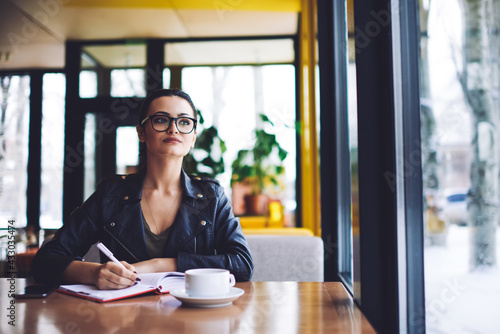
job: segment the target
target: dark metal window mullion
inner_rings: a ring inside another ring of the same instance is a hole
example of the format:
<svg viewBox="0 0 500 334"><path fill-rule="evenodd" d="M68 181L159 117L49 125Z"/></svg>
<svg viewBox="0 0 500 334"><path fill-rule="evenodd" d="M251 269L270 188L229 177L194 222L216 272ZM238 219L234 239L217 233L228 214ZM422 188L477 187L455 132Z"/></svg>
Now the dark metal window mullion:
<svg viewBox="0 0 500 334"><path fill-rule="evenodd" d="M404 211L404 222L398 221L399 225L403 224L405 252L402 259L405 263L406 313L405 328L408 334L425 332L425 306L423 249L424 245L423 238L424 229L423 218L423 200L421 160L419 70L419 40L420 32L418 22L418 1L394 1L393 8L397 8L397 16L393 16L400 21L392 23L398 31L394 36L393 45L399 57L395 62L399 64L395 72L395 81L401 80L398 88L400 97L395 106L395 112L399 114L402 127L402 138L397 138L396 145L402 145L401 168L403 172L398 178L403 184L404 188L403 202L399 204Z"/></svg>
<svg viewBox="0 0 500 334"><path fill-rule="evenodd" d="M30 119L29 126L29 148L27 172L28 177L27 188L27 225L33 227L36 232L40 229L40 202L41 180L41 151L42 147L41 140L42 118L43 84L43 78L44 72L40 71L32 71L30 74L30 110L29 115Z"/></svg>
<svg viewBox="0 0 500 334"><path fill-rule="evenodd" d="M344 1L318 1L318 30L320 85L320 137L321 199L322 235L325 245L325 281L343 280L347 287L352 290L352 283L350 276L352 270L351 265L350 211L351 202L350 173L347 110L347 61L346 57L347 49L346 19L345 15L346 5ZM345 279L346 273L349 277Z"/></svg>
<svg viewBox="0 0 500 334"><path fill-rule="evenodd" d="M360 244L358 253L354 253L355 260L359 260L359 270L355 270L354 295L356 301L367 318L376 330L381 333L400 333L399 309L398 252L397 225L397 184L391 183L391 178L396 178L396 150L394 101L392 19L391 3L386 0L354 0L353 5L354 10L356 61L356 80L358 115L359 239Z"/></svg>

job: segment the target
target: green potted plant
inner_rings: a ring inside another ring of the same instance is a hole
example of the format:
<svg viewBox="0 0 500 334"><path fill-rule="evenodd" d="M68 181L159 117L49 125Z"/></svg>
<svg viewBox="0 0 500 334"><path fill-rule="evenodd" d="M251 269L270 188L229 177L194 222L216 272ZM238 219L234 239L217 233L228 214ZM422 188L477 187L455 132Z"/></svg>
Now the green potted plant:
<svg viewBox="0 0 500 334"><path fill-rule="evenodd" d="M193 174L202 177L208 177L215 178L220 174L224 173L225 169L224 165L223 154L226 150L225 142L219 137L217 128L213 126L207 128L203 128L204 120L200 111L198 109L198 133L194 148L192 150L191 154L185 156L183 164L184 168L188 174Z"/></svg>
<svg viewBox="0 0 500 334"><path fill-rule="evenodd" d="M241 150L237 153L237 157L232 164L232 170L231 187L236 183L241 183L246 185L252 190L244 197L246 210L245 213L249 215L264 215L266 210L267 197L264 191L270 186L279 186L280 182L279 178L284 174L284 169L283 162L288 153L278 143L274 134L269 133L264 130L265 125L275 126L266 115L258 114L262 122L262 126L255 129L255 145L250 149L245 149Z"/></svg>

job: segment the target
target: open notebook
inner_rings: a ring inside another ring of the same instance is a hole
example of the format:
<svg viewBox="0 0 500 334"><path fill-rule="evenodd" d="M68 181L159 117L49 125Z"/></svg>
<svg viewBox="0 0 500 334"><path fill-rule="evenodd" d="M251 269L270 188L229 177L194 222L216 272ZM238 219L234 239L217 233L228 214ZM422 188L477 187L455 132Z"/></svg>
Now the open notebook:
<svg viewBox="0 0 500 334"><path fill-rule="evenodd" d="M130 287L117 290L101 290L93 285L84 285L80 284L72 285L60 285L57 291L79 297L99 302L108 302L131 297L151 292L155 292L159 294L166 293L176 289L181 289L185 287L185 282L184 273L176 272L163 272L161 273L156 273L140 274L141 281Z"/></svg>

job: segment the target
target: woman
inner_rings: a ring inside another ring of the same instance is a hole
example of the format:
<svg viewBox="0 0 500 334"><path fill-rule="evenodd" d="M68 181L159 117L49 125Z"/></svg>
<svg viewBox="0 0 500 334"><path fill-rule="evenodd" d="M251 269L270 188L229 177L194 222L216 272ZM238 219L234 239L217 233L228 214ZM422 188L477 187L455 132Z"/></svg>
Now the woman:
<svg viewBox="0 0 500 334"><path fill-rule="evenodd" d="M39 250L32 263L33 275L37 281L55 284L94 284L101 289L120 289L134 284L138 273L173 271L184 271L191 268L214 267L229 269L239 281L250 280L253 269L252 259L238 220L233 214L231 206L220 185L215 180L188 176L182 168L183 158L194 145L196 138L196 110L189 96L180 90L157 90L147 97L141 106L137 127L138 136L141 144L140 157L140 171L136 174L111 177L100 182L95 193L80 207L76 209L56 235ZM107 246L127 269L107 260L101 253L101 264L82 261L82 257L97 240Z"/></svg>

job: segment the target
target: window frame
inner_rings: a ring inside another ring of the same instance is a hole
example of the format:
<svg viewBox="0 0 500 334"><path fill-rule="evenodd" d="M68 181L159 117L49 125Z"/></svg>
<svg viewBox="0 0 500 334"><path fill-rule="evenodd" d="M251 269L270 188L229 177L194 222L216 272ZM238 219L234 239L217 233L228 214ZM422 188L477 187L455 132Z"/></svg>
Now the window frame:
<svg viewBox="0 0 500 334"><path fill-rule="evenodd" d="M321 162L320 167L322 204L321 208L322 226L322 237L325 243L325 281L342 281L352 294L351 240L350 234L351 224L351 183L347 103L347 51L346 6L345 1L318 1L318 31L320 82L320 122L322 126L320 132L320 150ZM331 202L335 205L324 205ZM327 128L335 131L323 130Z"/></svg>
<svg viewBox="0 0 500 334"><path fill-rule="evenodd" d="M425 310L423 264L423 234L422 179L420 149L420 134L418 24L418 2L375 0L355 1L353 5L355 22L358 122L360 248L353 261L358 261L360 268L353 283L355 301L377 331L385 333L425 333ZM337 130L321 132L322 226L326 252L328 248L326 236L334 234L339 256L338 261L325 258L325 279L331 278L333 273L342 271L342 254L346 254L345 234L340 233L347 224L350 207L350 189L347 184L350 159L340 153L349 149L345 134L347 125L344 120L347 108L345 104L347 80L344 74L346 47L339 38L345 35L345 1L326 1L318 3L319 45L321 89L321 123L324 128ZM382 25L373 15L383 13L387 15L387 24ZM361 40L363 32L369 40Z"/></svg>
<svg viewBox="0 0 500 334"><path fill-rule="evenodd" d="M402 128L403 132L397 133L396 145L401 153L398 163L399 173L398 182L403 184L404 189L398 201L398 212L404 213L404 221L398 220L399 240L399 264L403 269L399 279L406 285L400 291L401 296L400 303L406 302L400 309L400 314L406 317L400 324L401 329L406 329L407 333L420 333L425 332L424 245L423 186L421 144L420 93L419 65L420 57L420 31L418 15L419 7L418 1L410 2L398 0L392 0L393 18L393 40L395 67L394 80L398 87L399 99L395 97L395 109L397 128Z"/></svg>

